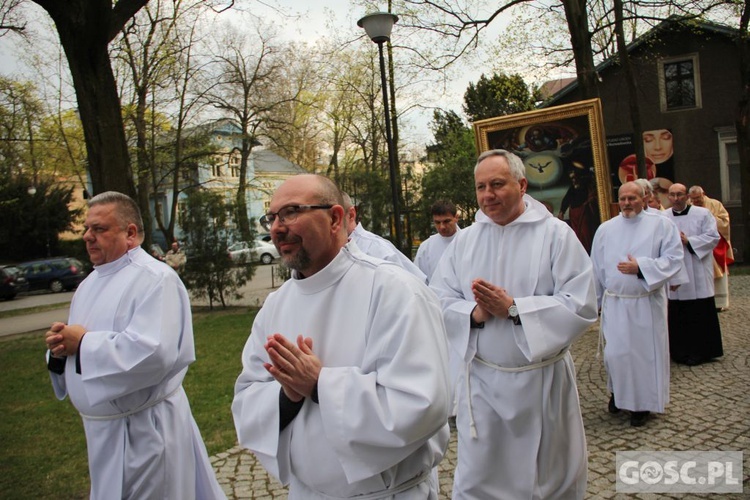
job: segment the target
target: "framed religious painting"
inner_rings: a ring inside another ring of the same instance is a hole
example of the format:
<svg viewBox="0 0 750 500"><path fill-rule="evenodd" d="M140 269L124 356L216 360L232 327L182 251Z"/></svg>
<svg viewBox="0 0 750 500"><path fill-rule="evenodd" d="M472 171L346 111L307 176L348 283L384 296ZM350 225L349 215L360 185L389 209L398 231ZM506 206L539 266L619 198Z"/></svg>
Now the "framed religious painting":
<svg viewBox="0 0 750 500"><path fill-rule="evenodd" d="M528 184L527 193L544 204L552 214L567 222L576 233L583 246L590 252L594 233L600 223L610 218L612 200L605 134L600 99L593 99L564 105L478 121L474 123L477 148L480 153L492 149L504 149L514 153L521 158L525 166Z"/></svg>

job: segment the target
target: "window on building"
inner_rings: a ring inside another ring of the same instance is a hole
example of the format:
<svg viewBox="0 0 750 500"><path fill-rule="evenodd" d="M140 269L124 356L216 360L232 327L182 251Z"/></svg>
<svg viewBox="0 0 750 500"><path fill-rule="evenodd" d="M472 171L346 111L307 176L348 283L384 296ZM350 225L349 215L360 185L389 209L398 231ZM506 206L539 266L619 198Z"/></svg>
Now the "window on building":
<svg viewBox="0 0 750 500"><path fill-rule="evenodd" d="M739 151L737 141L736 129L732 127L717 128L719 144L720 173L722 192L722 201L725 206L741 206L741 189L740 168Z"/></svg>
<svg viewBox="0 0 750 500"><path fill-rule="evenodd" d="M667 112L701 108L700 76L698 55L694 55L659 60L659 79L661 110Z"/></svg>

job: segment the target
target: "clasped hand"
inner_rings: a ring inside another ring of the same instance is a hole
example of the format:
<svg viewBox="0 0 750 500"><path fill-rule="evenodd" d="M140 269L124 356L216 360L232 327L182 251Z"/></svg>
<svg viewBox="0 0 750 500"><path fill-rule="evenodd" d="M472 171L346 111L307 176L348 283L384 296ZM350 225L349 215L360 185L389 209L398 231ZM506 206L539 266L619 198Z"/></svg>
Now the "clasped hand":
<svg viewBox="0 0 750 500"><path fill-rule="evenodd" d="M493 316L504 319L508 317L508 310L513 302L513 298L504 289L482 279L475 279L472 283L472 290L477 306L472 313L474 320L479 323L483 322L489 319Z"/></svg>
<svg viewBox="0 0 750 500"><path fill-rule="evenodd" d="M313 343L312 339L298 335L296 344L277 332L268 337L264 347L272 363L264 363L265 368L281 385L287 397L291 400L297 402L306 397L310 397L317 383L322 366L321 361L312 351Z"/></svg>
<svg viewBox="0 0 750 500"><path fill-rule="evenodd" d="M67 325L61 322L56 322L51 325L50 330L45 333L45 341L52 356L60 358L67 356L77 354L80 342L87 330L81 325Z"/></svg>

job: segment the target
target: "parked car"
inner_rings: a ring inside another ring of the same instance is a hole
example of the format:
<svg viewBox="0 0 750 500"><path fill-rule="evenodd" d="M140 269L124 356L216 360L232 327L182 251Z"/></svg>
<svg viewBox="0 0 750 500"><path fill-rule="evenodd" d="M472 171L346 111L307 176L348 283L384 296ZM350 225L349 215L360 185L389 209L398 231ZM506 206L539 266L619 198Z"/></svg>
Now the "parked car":
<svg viewBox="0 0 750 500"><path fill-rule="evenodd" d="M18 267L11 265L5 265L0 268L0 297L4 300L11 300L19 293L28 291L28 283L23 273Z"/></svg>
<svg viewBox="0 0 750 500"><path fill-rule="evenodd" d="M238 263L249 262L260 262L264 264L268 264L272 263L274 259L278 259L280 256L275 246L271 243L260 240L255 240L252 245L247 242L237 242L231 245L228 249L229 258L234 262Z"/></svg>
<svg viewBox="0 0 750 500"><path fill-rule="evenodd" d="M69 291L77 287L80 283L85 278L86 274L83 264L78 260L74 258L64 257L57 257L26 262L19 264L18 267L23 270L26 279L29 285L29 290L41 290L48 289L53 292Z"/></svg>

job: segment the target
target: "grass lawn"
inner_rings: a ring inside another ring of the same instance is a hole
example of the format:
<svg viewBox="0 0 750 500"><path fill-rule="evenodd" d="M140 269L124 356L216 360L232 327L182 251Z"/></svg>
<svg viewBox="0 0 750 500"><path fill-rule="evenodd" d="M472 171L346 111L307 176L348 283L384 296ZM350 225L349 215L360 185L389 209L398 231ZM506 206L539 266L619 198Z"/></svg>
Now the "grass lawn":
<svg viewBox="0 0 750 500"><path fill-rule="evenodd" d="M43 332L1 342L0 359L3 374L0 386L0 468L0 499L88 499L89 483L85 440L80 416L67 399L61 403L54 396L44 361ZM256 312L247 308L233 308L224 311L194 312L194 325L197 361L191 365L184 382L193 413L210 455L229 449L237 443L230 409L235 381L241 369L240 355Z"/></svg>

